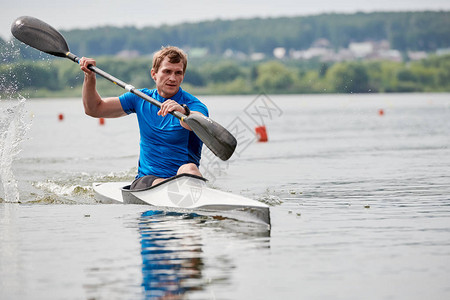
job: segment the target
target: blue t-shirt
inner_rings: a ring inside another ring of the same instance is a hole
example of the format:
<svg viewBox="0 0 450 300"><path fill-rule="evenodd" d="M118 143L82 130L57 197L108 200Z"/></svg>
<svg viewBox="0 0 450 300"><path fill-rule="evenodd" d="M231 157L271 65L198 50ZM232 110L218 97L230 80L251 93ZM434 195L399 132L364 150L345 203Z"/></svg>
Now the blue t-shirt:
<svg viewBox="0 0 450 300"><path fill-rule="evenodd" d="M162 178L166 178L175 176L179 167L184 164L189 163L193 163L199 166L201 156L202 142L193 132L182 127L179 120L175 117L169 114L164 117L157 115L159 108L130 92L127 92L119 97L123 109L127 114L136 113L139 125L140 133L140 152L138 172L137 178L148 175L153 175ZM180 87L178 92L170 99L175 101L180 104L186 104L191 111L197 111L209 117L207 107L194 96L184 91ZM140 91L162 103L169 99L161 97L158 93L157 89L140 89Z"/></svg>

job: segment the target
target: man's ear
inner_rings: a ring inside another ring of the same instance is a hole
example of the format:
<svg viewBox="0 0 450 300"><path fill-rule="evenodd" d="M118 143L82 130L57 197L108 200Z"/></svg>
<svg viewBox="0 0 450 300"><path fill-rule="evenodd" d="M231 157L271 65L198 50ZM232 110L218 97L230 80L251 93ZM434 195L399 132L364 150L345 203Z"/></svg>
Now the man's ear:
<svg viewBox="0 0 450 300"><path fill-rule="evenodd" d="M153 67L150 72L151 77L155 82L155 75L156 73L153 69Z"/></svg>

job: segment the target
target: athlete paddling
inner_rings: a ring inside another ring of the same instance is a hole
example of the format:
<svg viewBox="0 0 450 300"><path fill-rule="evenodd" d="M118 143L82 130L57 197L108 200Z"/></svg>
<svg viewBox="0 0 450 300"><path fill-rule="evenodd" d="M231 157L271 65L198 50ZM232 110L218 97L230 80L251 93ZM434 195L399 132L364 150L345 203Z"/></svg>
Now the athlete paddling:
<svg viewBox="0 0 450 300"><path fill-rule="evenodd" d="M96 65L95 59L82 57L79 62L82 70L85 74L82 94L83 102L86 114L98 118L102 117L109 118L121 117L132 113L136 113L139 125L140 135L140 151L138 171L136 178L132 184L130 189L138 189L155 185L173 176L184 173L201 176L199 169L202 145L201 141L186 123L172 116L170 112L177 111L185 115L196 113L208 116L208 109L200 100L183 90L180 86L184 78L187 65L187 56L182 50L176 47L165 47L154 54L151 75L156 84L156 89L141 89L142 92L162 103L160 109L132 93L128 92L118 97L102 98L96 90L96 74L88 69L89 65Z"/></svg>

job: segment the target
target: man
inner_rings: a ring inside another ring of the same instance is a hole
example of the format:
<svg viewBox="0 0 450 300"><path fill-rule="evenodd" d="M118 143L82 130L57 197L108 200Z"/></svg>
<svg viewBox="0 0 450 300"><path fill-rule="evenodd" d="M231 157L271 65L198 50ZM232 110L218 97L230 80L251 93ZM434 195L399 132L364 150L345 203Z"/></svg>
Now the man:
<svg viewBox="0 0 450 300"><path fill-rule="evenodd" d="M140 131L140 152L138 174L130 189L138 189L155 185L175 175L185 173L200 176L199 165L201 154L202 143L186 123L177 119L169 113L175 111L188 115L192 113L199 113L208 116L208 109L200 100L183 90L180 86L184 78L187 65L187 56L180 48L171 47L164 47L154 55L151 72L151 76L156 84L156 89L141 89L141 91L162 103L160 109L154 105L129 92L118 97L106 98L101 98L96 89L96 78L95 73L89 70L87 66L96 64L95 60L83 57L80 61L81 70L85 73L82 94L83 102L86 114L95 117L116 118L136 112Z"/></svg>

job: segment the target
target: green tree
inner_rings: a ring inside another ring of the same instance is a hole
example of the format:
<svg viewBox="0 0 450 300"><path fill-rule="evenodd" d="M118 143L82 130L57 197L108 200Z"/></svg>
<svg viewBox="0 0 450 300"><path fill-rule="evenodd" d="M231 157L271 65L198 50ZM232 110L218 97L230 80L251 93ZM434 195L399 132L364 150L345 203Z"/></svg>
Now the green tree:
<svg viewBox="0 0 450 300"><path fill-rule="evenodd" d="M255 84L259 91L276 92L290 92L292 89L296 78L295 73L289 69L283 64L277 61L269 61L271 62L262 63L258 68L258 76L255 82Z"/></svg>
<svg viewBox="0 0 450 300"><path fill-rule="evenodd" d="M48 64L44 63L37 63L28 62L24 63L21 63L9 65L2 65L0 68L0 76L2 79L2 84L7 88L14 89L16 92L24 89L34 89L45 88L51 90L57 90L59 86L57 74L54 70L50 69Z"/></svg>
<svg viewBox="0 0 450 300"><path fill-rule="evenodd" d="M202 71L210 81L217 83L218 82L227 82L232 81L239 77L243 77L244 73L236 62L232 61L224 61L216 63L205 65L202 69Z"/></svg>
<svg viewBox="0 0 450 300"><path fill-rule="evenodd" d="M194 86L204 86L206 81L203 75L197 68L191 67L190 68L186 70L185 78L184 78L183 82L186 83L190 84Z"/></svg>
<svg viewBox="0 0 450 300"><path fill-rule="evenodd" d="M343 93L365 93L370 91L369 83L369 79L366 67L363 64L351 62L352 63L339 63L332 66L328 71L326 77L329 82L336 92Z"/></svg>

